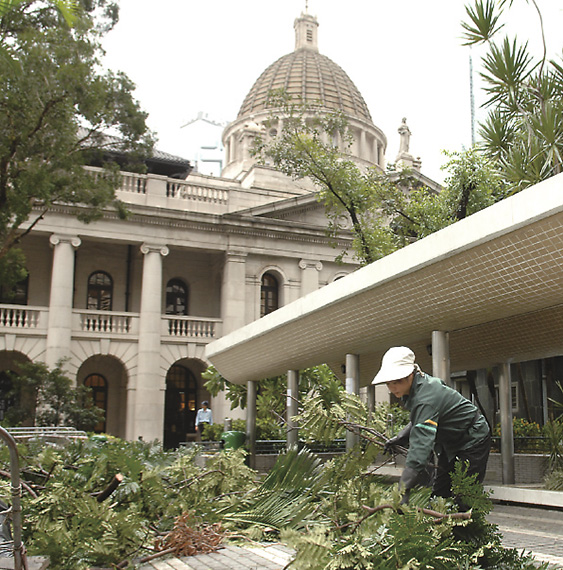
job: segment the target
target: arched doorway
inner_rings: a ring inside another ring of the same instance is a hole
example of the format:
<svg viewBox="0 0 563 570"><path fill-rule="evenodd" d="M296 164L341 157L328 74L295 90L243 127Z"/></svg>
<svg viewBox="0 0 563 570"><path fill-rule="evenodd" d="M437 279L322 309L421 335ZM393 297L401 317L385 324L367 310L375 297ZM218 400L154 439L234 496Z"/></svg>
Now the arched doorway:
<svg viewBox="0 0 563 570"><path fill-rule="evenodd" d="M91 388L92 392L92 398L93 404L104 411L104 419L99 422L94 428L94 432L99 433L104 433L106 430L107 402L108 398L108 386L107 381L104 376L94 373L86 377L84 381L84 385Z"/></svg>
<svg viewBox="0 0 563 570"><path fill-rule="evenodd" d="M178 447L180 443L186 441L187 434L195 433L195 419L197 411L197 383L193 372L184 366L175 363L169 370L166 377L165 412L164 427L164 448L169 449Z"/></svg>

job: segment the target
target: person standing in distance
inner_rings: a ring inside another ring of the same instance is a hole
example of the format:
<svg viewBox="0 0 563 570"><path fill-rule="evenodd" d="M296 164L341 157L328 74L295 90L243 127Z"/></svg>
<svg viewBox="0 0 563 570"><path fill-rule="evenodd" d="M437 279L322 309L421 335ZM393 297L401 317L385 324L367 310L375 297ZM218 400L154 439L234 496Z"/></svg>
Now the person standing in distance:
<svg viewBox="0 0 563 570"><path fill-rule="evenodd" d="M202 401L202 407L198 411L196 417L195 428L198 435L198 439L201 440L202 434L203 429L206 424L213 425L213 415L212 411L209 407L209 401Z"/></svg>
<svg viewBox="0 0 563 570"><path fill-rule="evenodd" d="M400 479L400 486L404 492L402 503L408 503L410 490L417 485L424 484L427 477L426 468L433 451L437 454L438 460L432 491L435 496L452 497L451 473L457 460L468 462L467 475L477 474L477 481L483 483L491 444L491 437L488 423L476 406L440 379L424 374L415 362L415 355L408 347L391 347L382 358L381 368L371 384L386 384L390 392L399 399L410 413L410 424L387 443L384 450L391 451L394 445L403 445L408 441L406 464Z"/></svg>

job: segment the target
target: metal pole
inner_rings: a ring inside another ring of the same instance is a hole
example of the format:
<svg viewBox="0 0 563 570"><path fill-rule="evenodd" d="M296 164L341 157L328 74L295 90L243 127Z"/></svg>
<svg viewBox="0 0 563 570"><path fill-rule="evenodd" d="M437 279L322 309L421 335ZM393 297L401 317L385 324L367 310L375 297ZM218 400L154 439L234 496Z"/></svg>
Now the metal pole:
<svg viewBox="0 0 563 570"><path fill-rule="evenodd" d="M515 484L514 461L514 444L513 433L511 385L511 380L510 361L499 365L499 402L501 426L501 450L502 470L503 484Z"/></svg>
<svg viewBox="0 0 563 570"><path fill-rule="evenodd" d="M432 372L433 376L442 379L446 384L451 385L450 374L449 342L448 333L443 331L432 331Z"/></svg>
<svg viewBox="0 0 563 570"><path fill-rule="evenodd" d="M346 354L346 391L351 394L359 395L359 355L353 354ZM350 450L359 443L359 436L356 434L348 430L346 433L346 451Z"/></svg>
<svg viewBox="0 0 563 570"><path fill-rule="evenodd" d="M299 435L297 423L292 421L292 417L298 414L298 400L299 394L298 390L299 380L299 371L295 370L288 370L287 377L287 447L298 444Z"/></svg>
<svg viewBox="0 0 563 570"><path fill-rule="evenodd" d="M256 401L257 392L256 383L250 380L247 384L247 409L246 432L247 440L249 451L249 457L250 467L254 468L256 464L256 433L257 399Z"/></svg>
<svg viewBox="0 0 563 570"><path fill-rule="evenodd" d="M28 565L26 563L24 567L25 556L23 552L22 535L21 496L21 487L18 450L14 439L4 428L0 427L0 436L9 447L10 459L11 483L12 505L11 509L13 525L13 540L14 570L21 570Z"/></svg>

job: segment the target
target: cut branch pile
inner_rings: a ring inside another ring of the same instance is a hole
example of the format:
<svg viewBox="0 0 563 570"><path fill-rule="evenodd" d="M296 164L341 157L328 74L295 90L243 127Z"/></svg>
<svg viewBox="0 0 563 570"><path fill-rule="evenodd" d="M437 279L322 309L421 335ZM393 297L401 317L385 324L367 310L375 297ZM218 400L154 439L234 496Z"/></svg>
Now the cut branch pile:
<svg viewBox="0 0 563 570"><path fill-rule="evenodd" d="M226 535L226 531L222 530L220 522L209 525L201 525L196 522L190 513L185 513L176 518L173 530L163 537L158 539L155 544L156 551L172 551L178 556L192 556L198 554L204 554L216 551Z"/></svg>

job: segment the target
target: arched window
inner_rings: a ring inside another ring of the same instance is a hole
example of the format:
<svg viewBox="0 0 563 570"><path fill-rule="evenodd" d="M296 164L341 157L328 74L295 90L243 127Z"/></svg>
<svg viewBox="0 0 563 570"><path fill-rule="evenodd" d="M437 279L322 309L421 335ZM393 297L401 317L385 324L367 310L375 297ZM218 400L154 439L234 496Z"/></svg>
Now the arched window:
<svg viewBox="0 0 563 570"><path fill-rule="evenodd" d="M112 311L113 283L111 276L107 273L102 271L98 271L91 274L88 280L87 305L87 309L106 311Z"/></svg>
<svg viewBox="0 0 563 570"><path fill-rule="evenodd" d="M94 373L89 375L84 381L84 385L92 389L92 397L94 405L95 405L104 411L104 419L97 424L93 430L97 433L102 433L106 431L106 424L105 419L107 412L107 404L108 388L106 379L102 375Z"/></svg>
<svg viewBox="0 0 563 570"><path fill-rule="evenodd" d="M260 315L262 317L274 311L279 308L279 289L278 280L270 273L266 273L262 276L261 285L261 292Z"/></svg>
<svg viewBox="0 0 563 570"><path fill-rule="evenodd" d="M0 303L23 305L27 305L28 301L29 273L25 278L11 287L6 287L0 283Z"/></svg>
<svg viewBox="0 0 563 570"><path fill-rule="evenodd" d="M173 365L169 370L166 377L165 411L164 434L164 445L165 449L177 448L181 442L185 442L187 433L195 433L195 419L197 411L197 383L194 375L190 369L180 365Z"/></svg>
<svg viewBox="0 0 563 570"><path fill-rule="evenodd" d="M166 290L166 309L165 313L171 315L188 315L188 289L186 285L182 280L176 278L171 280L167 283Z"/></svg>

